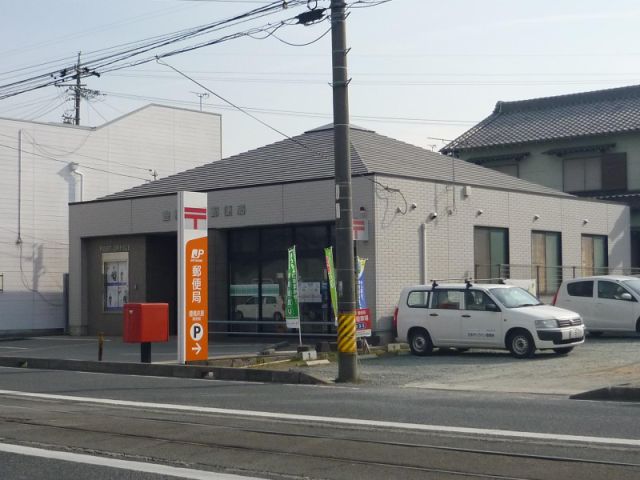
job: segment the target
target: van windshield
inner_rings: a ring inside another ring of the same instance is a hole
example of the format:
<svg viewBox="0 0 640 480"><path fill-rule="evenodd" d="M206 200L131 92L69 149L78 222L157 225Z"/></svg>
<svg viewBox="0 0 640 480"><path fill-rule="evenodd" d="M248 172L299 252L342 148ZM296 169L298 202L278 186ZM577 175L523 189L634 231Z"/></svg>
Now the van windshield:
<svg viewBox="0 0 640 480"><path fill-rule="evenodd" d="M640 295L640 279L635 279L631 280L626 280L622 282L625 286L631 289L636 293Z"/></svg>
<svg viewBox="0 0 640 480"><path fill-rule="evenodd" d="M513 287L511 288L493 288L488 290L507 308L517 308L529 306L534 306L543 304L538 299L525 290L518 287Z"/></svg>

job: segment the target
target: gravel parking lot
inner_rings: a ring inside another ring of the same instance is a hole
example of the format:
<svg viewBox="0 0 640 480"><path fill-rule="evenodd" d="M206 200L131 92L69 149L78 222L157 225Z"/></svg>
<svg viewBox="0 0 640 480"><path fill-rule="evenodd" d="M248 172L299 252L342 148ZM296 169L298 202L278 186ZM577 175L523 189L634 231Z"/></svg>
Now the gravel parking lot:
<svg viewBox="0 0 640 480"><path fill-rule="evenodd" d="M604 387L629 383L640 383L640 336L618 337L587 338L585 343L566 356L558 356L551 352L538 352L534 358L529 360L518 360L511 357L508 352L495 350L470 350L464 353L444 352L435 351L432 356L420 357L405 353L360 360L360 377L366 384L418 388L478 391L569 395ZM310 367L304 371L330 381L336 376L336 364Z"/></svg>

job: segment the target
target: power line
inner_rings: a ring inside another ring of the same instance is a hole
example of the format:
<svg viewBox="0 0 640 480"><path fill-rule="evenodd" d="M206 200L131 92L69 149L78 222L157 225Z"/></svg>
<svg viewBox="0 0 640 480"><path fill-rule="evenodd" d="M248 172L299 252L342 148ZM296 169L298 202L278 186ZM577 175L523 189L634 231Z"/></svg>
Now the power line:
<svg viewBox="0 0 640 480"><path fill-rule="evenodd" d="M434 119L415 117L403 117L360 115L351 115L352 119L356 119L386 123L416 123L440 125L473 125L479 121L477 120ZM250 112L278 115L317 118L331 118L332 113L310 112L291 110L242 106L243 109ZM104 91L103 93L107 96L144 101L156 101L189 106L194 106L198 104L192 101L180 100L163 97L157 97L128 94L116 92ZM227 109L236 110L236 108L226 105L205 103L206 106L219 109Z"/></svg>
<svg viewBox="0 0 640 480"><path fill-rule="evenodd" d="M102 162L108 164L108 165L113 164L129 168L149 172L151 169L112 160L78 153L76 152L84 146L92 132L90 132L83 140L80 145L70 152L61 153L55 152L48 152L45 147L56 148L56 146L54 145L40 143L27 131L23 132L30 137L32 145L37 148L42 152L50 159L55 159L59 161L63 161L56 158L57 157L69 157L67 156L79 157ZM13 140L16 137L4 134L0 134L2 136ZM86 168L92 168L85 165L81 165ZM31 153L27 152L23 149L24 153L29 154ZM66 163L70 163L67 160ZM110 170L109 173L113 173ZM144 180L148 181L150 180L146 179Z"/></svg>
<svg viewBox="0 0 640 480"><path fill-rule="evenodd" d="M205 25L151 38L149 41L130 42L125 50L96 57L85 58L84 65L86 69L82 76L104 73L153 61L156 56L165 57L175 55L243 36L273 28L271 24L258 28L232 34L210 41L197 44L126 63L127 60L153 50L190 39L244 23L248 21L270 15L282 9L283 3L278 1L235 16ZM69 66L62 69L36 74L24 79L0 85L0 99L6 98L30 91L42 88L74 78L73 67ZM292 0L286 4L292 6L298 6L302 4L302 0Z"/></svg>
<svg viewBox="0 0 640 480"><path fill-rule="evenodd" d="M86 169L92 170L119 176L131 178L148 182L151 180L143 178L112 171L98 168L90 166L83 164L78 164ZM39 154L34 152L27 152L22 150L23 153L43 158L48 160L55 161L60 163L69 164L70 162L66 160L62 160L46 155ZM0 147L10 149L16 151L20 151L19 148L4 144L0 143Z"/></svg>
<svg viewBox="0 0 640 480"><path fill-rule="evenodd" d="M174 67L158 59L157 58L158 63L162 64L170 68L221 100L248 116L260 123L266 127L308 150L316 154L323 156L323 155L309 148L308 146L286 134L250 113L241 107L228 100L187 75L183 73Z"/></svg>

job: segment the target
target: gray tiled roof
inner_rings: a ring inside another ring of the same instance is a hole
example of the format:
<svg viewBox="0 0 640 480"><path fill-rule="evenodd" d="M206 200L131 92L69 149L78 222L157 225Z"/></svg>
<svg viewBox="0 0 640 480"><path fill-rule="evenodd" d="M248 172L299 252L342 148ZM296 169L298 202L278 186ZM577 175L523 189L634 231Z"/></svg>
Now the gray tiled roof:
<svg viewBox="0 0 640 480"><path fill-rule="evenodd" d="M621 88L511 102L498 102L491 115L444 147L441 152L448 153L473 149L588 136L640 130L640 86L630 86Z"/></svg>
<svg viewBox="0 0 640 480"><path fill-rule="evenodd" d="M203 191L334 178L333 131L331 125L306 132L306 133L214 162L171 176L104 197L98 200L120 199L171 194L180 190ZM352 125L350 133L352 176L377 173L412 178L504 189L517 190L550 195L567 196L561 192L415 146Z"/></svg>

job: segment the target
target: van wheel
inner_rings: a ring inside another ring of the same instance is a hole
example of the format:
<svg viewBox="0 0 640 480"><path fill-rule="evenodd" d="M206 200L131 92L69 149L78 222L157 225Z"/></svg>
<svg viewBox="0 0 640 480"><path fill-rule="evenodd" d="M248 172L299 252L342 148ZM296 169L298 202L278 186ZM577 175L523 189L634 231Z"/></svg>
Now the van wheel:
<svg viewBox="0 0 640 480"><path fill-rule="evenodd" d="M507 347L512 355L514 357L518 359L524 359L533 357L535 350L535 344L531 335L525 330L517 330L511 333L510 333L507 339Z"/></svg>
<svg viewBox="0 0 640 480"><path fill-rule="evenodd" d="M575 347L567 347L563 348L556 348L552 350L558 355L565 355L571 352L574 348Z"/></svg>
<svg viewBox="0 0 640 480"><path fill-rule="evenodd" d="M282 322L283 318L282 314L280 312L276 312L273 317L275 322Z"/></svg>
<svg viewBox="0 0 640 480"><path fill-rule="evenodd" d="M640 317L637 321L636 326L636 332L639 333L640 333Z"/></svg>
<svg viewBox="0 0 640 480"><path fill-rule="evenodd" d="M244 318L244 316L242 312L240 311L236 311L234 314L234 319L237 320L243 320Z"/></svg>
<svg viewBox="0 0 640 480"><path fill-rule="evenodd" d="M425 356L431 354L433 350L433 345L430 337L427 331L423 329L418 329L411 332L409 344L411 351L414 355L421 356Z"/></svg>

